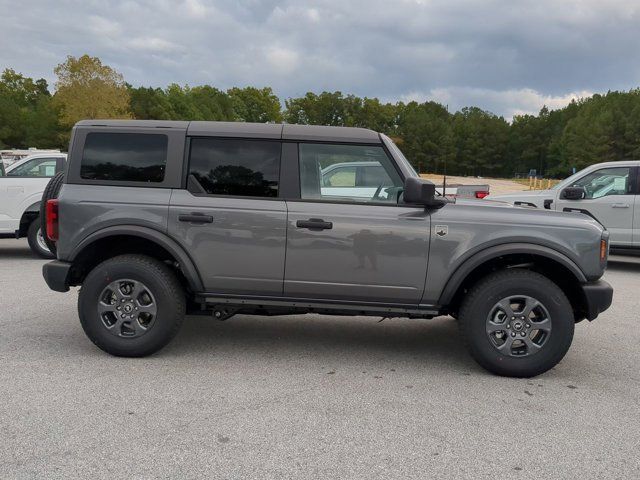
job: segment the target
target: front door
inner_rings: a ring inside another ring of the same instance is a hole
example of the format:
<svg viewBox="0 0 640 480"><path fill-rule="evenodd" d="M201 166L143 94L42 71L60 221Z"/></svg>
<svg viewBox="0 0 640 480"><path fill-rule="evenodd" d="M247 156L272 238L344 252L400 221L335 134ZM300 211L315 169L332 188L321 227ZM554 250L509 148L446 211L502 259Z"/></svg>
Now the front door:
<svg viewBox="0 0 640 480"><path fill-rule="evenodd" d="M182 244L192 257L198 269L207 292L221 294L282 295L285 254L286 226L286 204L279 197L279 181L281 146L279 141L209 138L192 138L190 144L188 190L173 190L169 215L169 233Z"/></svg>
<svg viewBox="0 0 640 480"><path fill-rule="evenodd" d="M357 145L337 145L304 143L299 145L301 200L288 200L287 249L284 289L284 295L288 297L331 300L409 304L419 304L424 289L429 245L430 215L422 208L399 205L397 199L403 183L402 178L381 146ZM376 184L372 186L365 178L376 178ZM362 172L361 168L371 168L371 175ZM356 168L347 168L351 161Z"/></svg>
<svg viewBox="0 0 640 480"><path fill-rule="evenodd" d="M611 245L624 246L631 246L633 241L633 223L635 203L635 187L633 183L635 171L634 167L608 167L594 171L575 181L571 186L583 187L585 191L585 198L581 200L569 200L561 198L563 193L560 192L556 207L557 211L582 211L594 217L610 231Z"/></svg>

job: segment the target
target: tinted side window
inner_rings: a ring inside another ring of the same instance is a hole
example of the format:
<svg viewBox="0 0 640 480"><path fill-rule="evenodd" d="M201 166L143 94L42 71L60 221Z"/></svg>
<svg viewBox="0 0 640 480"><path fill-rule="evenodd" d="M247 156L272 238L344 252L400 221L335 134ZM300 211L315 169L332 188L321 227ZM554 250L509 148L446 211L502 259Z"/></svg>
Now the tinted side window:
<svg viewBox="0 0 640 480"><path fill-rule="evenodd" d="M189 169L190 176L196 180L207 194L264 197L278 197L281 149L281 143L270 141L203 138L193 138L191 142L191 147Z"/></svg>
<svg viewBox="0 0 640 480"><path fill-rule="evenodd" d="M164 180L167 157L167 149L168 139L166 135L158 134L128 133L102 133L96 132L87 134L84 147L80 174L82 179L97 180L139 182L151 182L158 183Z"/></svg>

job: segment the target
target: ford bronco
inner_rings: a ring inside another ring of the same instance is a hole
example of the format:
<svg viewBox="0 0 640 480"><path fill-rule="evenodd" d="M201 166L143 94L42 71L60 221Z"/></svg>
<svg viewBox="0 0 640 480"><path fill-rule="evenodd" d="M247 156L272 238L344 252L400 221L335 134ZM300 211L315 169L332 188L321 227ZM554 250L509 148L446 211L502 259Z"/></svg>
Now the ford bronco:
<svg viewBox="0 0 640 480"><path fill-rule="evenodd" d="M58 259L44 265L43 276L51 289L62 292L79 285L78 308L81 325L91 341L111 355L142 356L157 352L175 336L186 314L203 314L222 321L236 314L276 315L309 313L375 316L390 318L430 318L447 314L457 318L470 353L483 367L497 374L520 377L537 376L560 362L571 344L576 322L594 319L612 304L612 288L601 279L607 263L609 234L598 222L586 215L520 208L497 202L449 199L438 196L433 183L420 179L396 145L386 136L367 129L313 126L244 123L112 120L79 122L73 129L67 166L57 188L45 191L47 239ZM365 182L356 182L357 175L337 172L348 163L377 167Z"/></svg>

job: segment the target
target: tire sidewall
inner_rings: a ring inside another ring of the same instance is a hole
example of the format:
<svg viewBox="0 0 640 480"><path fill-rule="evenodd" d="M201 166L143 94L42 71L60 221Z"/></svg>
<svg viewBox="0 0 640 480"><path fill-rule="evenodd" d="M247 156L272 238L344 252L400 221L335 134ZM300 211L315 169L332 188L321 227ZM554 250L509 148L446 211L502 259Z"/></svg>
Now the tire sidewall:
<svg viewBox="0 0 640 480"><path fill-rule="evenodd" d="M52 259L56 257L51 251L43 249L38 241L37 235L41 230L41 223L39 217L32 221L28 229L27 236L28 243L31 250L37 255L42 258L47 259Z"/></svg>
<svg viewBox="0 0 640 480"><path fill-rule="evenodd" d="M57 252L56 243L48 238L46 235L47 228L46 221L46 205L48 200L58 198L58 196L62 186L64 178L64 172L59 172L47 183L40 204L40 227L44 235L44 240L53 256L55 257Z"/></svg>
<svg viewBox="0 0 640 480"><path fill-rule="evenodd" d="M98 346L109 353L121 356L144 356L155 352L167 344L173 337L181 324L184 313L174 300L174 293L171 288L162 278L143 266L135 263L128 264L106 262L93 270L86 278L79 295L78 308L82 327L89 338ZM144 334L135 338L118 337L109 332L99 317L97 307L101 293L109 284L118 279L129 279L142 282L151 292L157 304L157 315L153 326Z"/></svg>
<svg viewBox="0 0 640 480"><path fill-rule="evenodd" d="M565 355L572 342L575 323L571 306L561 289L544 277L528 275L518 279L516 275L497 278L495 282L484 283L476 293L473 300L465 309L466 316L464 326L469 349L476 360L490 371L503 375L527 377L540 374L556 365ZM494 306L504 298L518 295L529 296L541 302L547 310L551 318L551 333L541 350L533 355L522 357L514 357L500 353L491 342L486 332L486 324L487 318Z"/></svg>

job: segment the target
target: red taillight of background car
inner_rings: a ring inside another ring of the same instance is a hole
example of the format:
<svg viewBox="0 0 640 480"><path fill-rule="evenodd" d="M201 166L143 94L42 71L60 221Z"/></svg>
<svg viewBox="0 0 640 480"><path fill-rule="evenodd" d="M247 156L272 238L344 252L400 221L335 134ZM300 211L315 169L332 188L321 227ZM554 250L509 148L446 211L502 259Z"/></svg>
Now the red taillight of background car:
<svg viewBox="0 0 640 480"><path fill-rule="evenodd" d="M475 197L478 199L482 199L489 195L489 191L476 191L475 193Z"/></svg>
<svg viewBox="0 0 640 480"><path fill-rule="evenodd" d="M59 226L58 203L58 199L52 199L47 201L46 208L46 234L49 240L54 241L58 240L59 231L58 224Z"/></svg>

